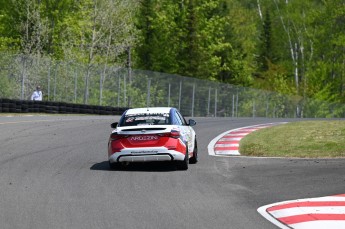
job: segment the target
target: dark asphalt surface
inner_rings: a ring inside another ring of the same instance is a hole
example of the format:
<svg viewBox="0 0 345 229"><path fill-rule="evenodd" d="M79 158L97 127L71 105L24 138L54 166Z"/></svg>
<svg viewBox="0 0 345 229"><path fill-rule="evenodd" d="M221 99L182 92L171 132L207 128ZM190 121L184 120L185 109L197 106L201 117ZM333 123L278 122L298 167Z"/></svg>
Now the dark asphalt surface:
<svg viewBox="0 0 345 229"><path fill-rule="evenodd" d="M251 125L285 120L243 118L239 119L225 118L195 118L199 150L199 164L189 166L189 171L179 171L169 163L131 165L124 171L109 171L107 160L107 140L111 129L109 124L119 117L99 116L41 116L25 117L21 116L9 117L0 116L0 229L28 228L37 229L99 229L130 229L174 228L203 229L233 228L238 229L272 229L277 228L256 212L258 207L280 201L332 195L345 193L345 159L274 159L235 157L212 157L208 155L207 146L211 140L221 133L227 130Z"/></svg>

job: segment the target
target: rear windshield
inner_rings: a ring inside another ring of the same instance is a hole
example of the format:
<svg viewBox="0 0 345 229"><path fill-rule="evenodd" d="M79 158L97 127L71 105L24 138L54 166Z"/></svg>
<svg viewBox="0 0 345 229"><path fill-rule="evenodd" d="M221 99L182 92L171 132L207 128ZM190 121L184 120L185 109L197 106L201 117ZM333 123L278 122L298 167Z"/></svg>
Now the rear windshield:
<svg viewBox="0 0 345 229"><path fill-rule="evenodd" d="M150 114L135 114L125 115L121 121L120 126L129 126L148 125L167 125L171 124L170 119L170 115L167 113L154 113Z"/></svg>

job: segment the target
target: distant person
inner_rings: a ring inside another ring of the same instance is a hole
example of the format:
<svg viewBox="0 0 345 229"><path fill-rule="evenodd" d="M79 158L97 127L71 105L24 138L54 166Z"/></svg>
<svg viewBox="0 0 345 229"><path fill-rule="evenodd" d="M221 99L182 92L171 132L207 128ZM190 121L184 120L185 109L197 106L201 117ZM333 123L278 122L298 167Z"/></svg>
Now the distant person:
<svg viewBox="0 0 345 229"><path fill-rule="evenodd" d="M36 89L31 96L31 100L36 101L42 101L42 92L40 86L37 86Z"/></svg>

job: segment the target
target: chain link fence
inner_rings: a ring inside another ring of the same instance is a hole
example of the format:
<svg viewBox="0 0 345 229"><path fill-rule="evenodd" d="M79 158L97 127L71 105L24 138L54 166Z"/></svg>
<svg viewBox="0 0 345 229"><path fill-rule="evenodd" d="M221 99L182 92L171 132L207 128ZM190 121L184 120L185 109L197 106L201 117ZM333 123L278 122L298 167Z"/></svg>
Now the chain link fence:
<svg viewBox="0 0 345 229"><path fill-rule="evenodd" d="M67 62L62 62L45 58L20 55L1 54L0 59L0 98L28 100L38 84L42 87L44 101L50 101L107 106L118 107L139 107L170 106L178 108L185 116L239 117L256 117L289 118L301 117L306 118L345 118L345 104L339 104L282 94L209 81L169 74L103 65L85 65L71 61Z"/></svg>

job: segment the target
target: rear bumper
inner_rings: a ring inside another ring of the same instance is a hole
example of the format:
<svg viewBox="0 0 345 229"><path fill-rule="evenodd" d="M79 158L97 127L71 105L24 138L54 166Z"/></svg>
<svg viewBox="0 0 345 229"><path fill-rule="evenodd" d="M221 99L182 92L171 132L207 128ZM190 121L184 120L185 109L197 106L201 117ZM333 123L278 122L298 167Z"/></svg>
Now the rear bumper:
<svg viewBox="0 0 345 229"><path fill-rule="evenodd" d="M168 150L167 148L163 147L155 147L153 148L134 148L124 149L120 151L122 152L116 152L109 156L109 162L113 163L118 162L142 162L163 161L183 161L186 155L178 151L172 150Z"/></svg>

